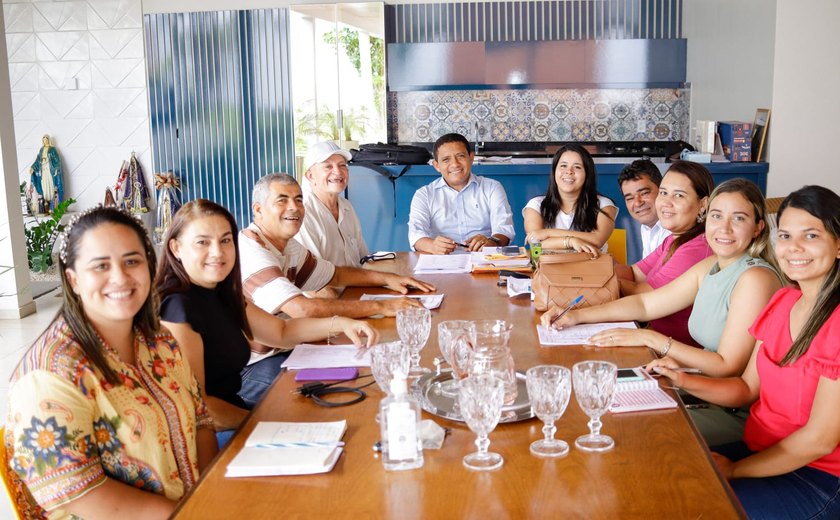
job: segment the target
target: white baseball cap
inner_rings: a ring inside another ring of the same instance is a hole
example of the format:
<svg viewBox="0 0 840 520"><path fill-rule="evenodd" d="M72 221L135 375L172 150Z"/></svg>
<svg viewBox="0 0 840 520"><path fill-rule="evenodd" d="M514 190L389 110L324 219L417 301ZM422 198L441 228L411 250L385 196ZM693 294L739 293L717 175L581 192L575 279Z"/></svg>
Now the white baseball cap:
<svg viewBox="0 0 840 520"><path fill-rule="evenodd" d="M352 160L352 156L348 151L341 149L334 141L321 141L312 146L307 153L305 157L305 171L312 167L314 164L322 162L326 160L333 155L337 154L342 156L348 161Z"/></svg>

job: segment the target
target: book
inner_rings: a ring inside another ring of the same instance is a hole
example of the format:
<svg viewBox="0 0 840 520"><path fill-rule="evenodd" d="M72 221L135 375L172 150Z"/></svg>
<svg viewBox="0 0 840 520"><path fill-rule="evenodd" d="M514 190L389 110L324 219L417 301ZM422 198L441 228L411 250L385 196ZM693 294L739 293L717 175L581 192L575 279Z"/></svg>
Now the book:
<svg viewBox="0 0 840 520"><path fill-rule="evenodd" d="M291 422L259 422L246 440L245 445L227 466L226 477L269 476L284 475L301 475L323 473L331 471L343 451L341 439L346 430L346 420L341 421L301 423Z"/></svg>
<svg viewBox="0 0 840 520"><path fill-rule="evenodd" d="M614 413L667 409L677 407L677 402L660 388L658 382L642 368L633 368L631 369L620 369L616 385L612 404L610 406L610 411Z"/></svg>

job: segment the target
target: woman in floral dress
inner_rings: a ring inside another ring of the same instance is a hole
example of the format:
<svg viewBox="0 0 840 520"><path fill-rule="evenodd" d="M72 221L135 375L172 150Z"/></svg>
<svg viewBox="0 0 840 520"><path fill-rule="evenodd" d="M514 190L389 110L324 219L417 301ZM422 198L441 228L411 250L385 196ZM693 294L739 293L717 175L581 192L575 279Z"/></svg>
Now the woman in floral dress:
<svg viewBox="0 0 840 520"><path fill-rule="evenodd" d="M213 428L197 383L174 338L159 326L157 297L150 289L155 267L154 251L141 223L117 208L98 208L82 214L68 226L58 257L65 301L54 320L24 356L12 376L4 441L18 506L33 517L63 518L72 515L84 518L166 518L172 513L178 501L196 482L200 472L217 452Z"/></svg>

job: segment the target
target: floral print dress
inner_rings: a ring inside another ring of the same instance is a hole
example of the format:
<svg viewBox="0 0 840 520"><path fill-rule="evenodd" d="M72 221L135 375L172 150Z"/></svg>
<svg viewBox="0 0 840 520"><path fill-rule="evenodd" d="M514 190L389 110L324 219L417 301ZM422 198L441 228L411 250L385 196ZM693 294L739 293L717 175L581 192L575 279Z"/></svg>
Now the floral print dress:
<svg viewBox="0 0 840 520"><path fill-rule="evenodd" d="M112 386L88 361L65 321L59 317L28 351L12 376L4 441L18 506L34 516L52 518L65 516L61 506L97 487L108 477L173 500L181 498L195 483L198 477L196 434L199 428L212 428L212 423L198 386L174 338L165 330L149 341L137 330L135 334L135 365L123 363L112 349L103 343L102 348L111 367L117 372L122 384Z"/></svg>

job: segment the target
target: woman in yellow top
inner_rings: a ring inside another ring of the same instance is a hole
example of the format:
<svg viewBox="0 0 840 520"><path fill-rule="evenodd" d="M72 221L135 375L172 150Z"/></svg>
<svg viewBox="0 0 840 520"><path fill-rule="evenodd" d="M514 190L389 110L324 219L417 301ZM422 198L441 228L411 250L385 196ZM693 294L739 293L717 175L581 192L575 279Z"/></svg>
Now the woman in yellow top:
<svg viewBox="0 0 840 520"><path fill-rule="evenodd" d="M58 260L65 301L52 323L27 352L12 375L5 442L17 504L31 516L99 518L167 518L179 500L196 482L200 472L217 452L212 424L196 380L171 334L159 327L157 297L150 289L155 267L155 252L141 223L117 208L98 208L81 214L66 229Z"/></svg>

